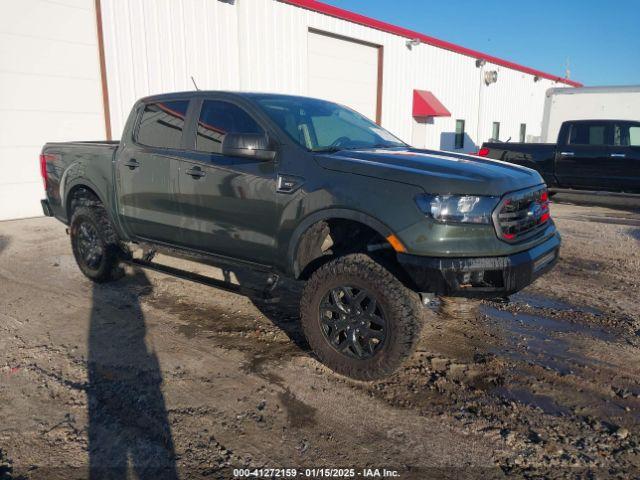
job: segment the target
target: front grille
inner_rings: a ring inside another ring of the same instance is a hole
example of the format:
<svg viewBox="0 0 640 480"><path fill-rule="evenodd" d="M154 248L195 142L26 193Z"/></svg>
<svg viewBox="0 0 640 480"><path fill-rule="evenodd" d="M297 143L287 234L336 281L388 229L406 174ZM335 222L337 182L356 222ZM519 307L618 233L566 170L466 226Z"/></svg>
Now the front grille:
<svg viewBox="0 0 640 480"><path fill-rule="evenodd" d="M515 243L532 237L543 230L550 221L548 192L545 187L537 187L508 194L501 201L494 212L493 218L497 234L503 240L511 243Z"/></svg>

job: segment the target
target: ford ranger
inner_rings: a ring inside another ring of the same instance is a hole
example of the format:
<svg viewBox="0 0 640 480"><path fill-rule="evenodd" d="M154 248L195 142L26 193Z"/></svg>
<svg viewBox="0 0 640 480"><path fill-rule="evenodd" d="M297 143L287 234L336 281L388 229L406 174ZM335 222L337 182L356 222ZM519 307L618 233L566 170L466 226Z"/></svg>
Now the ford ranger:
<svg viewBox="0 0 640 480"><path fill-rule="evenodd" d="M549 214L547 189L539 173L528 168L473 156L415 149L351 109L323 100L287 95L198 91L147 97L134 105L119 142L74 142L45 144L40 159L46 194L42 209L69 226L72 251L82 273L97 283L117 279L122 273L121 263L127 262L232 290L232 285L153 262L154 253L161 252L227 268L246 268L264 275L264 286L248 289L268 294L279 279L285 277L306 282L301 297L301 320L304 333L317 357L336 372L358 379L374 379L390 374L410 355L419 335L423 308L420 294L472 297L503 297L523 289L557 262L561 238ZM143 256L132 255L143 246ZM251 292L236 286L240 294Z"/></svg>

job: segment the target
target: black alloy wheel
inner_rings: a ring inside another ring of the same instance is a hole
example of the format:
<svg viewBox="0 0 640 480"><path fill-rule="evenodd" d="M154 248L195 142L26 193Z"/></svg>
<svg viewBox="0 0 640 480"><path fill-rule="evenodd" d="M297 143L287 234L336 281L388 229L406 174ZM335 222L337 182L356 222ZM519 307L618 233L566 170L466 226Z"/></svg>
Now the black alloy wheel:
<svg viewBox="0 0 640 480"><path fill-rule="evenodd" d="M121 278L124 272L120 265L120 256L121 250L118 237L110 221L106 210L100 205L94 203L88 206L80 205L74 210L70 224L69 233L70 233L72 250L77 263L83 274L95 282L105 282Z"/></svg>
<svg viewBox="0 0 640 480"><path fill-rule="evenodd" d="M373 357L383 344L386 338L387 326L384 314L374 295L365 289L351 286L338 286L325 294L319 306L319 312L322 332L333 348L339 352L353 358L360 359L365 359Z"/></svg>
<svg viewBox="0 0 640 480"><path fill-rule="evenodd" d="M99 267L103 258L104 252L104 246L99 234L94 224L89 221L83 221L78 226L76 239L79 256L81 261L84 262L85 266L93 270L97 270Z"/></svg>
<svg viewBox="0 0 640 480"><path fill-rule="evenodd" d="M413 352L420 334L423 307L418 295L406 286L388 269L366 254L354 253L335 258L317 269L308 280L304 288L301 300L301 322L306 339L319 360L337 373L359 380L372 380L386 377L396 371L404 361Z"/></svg>

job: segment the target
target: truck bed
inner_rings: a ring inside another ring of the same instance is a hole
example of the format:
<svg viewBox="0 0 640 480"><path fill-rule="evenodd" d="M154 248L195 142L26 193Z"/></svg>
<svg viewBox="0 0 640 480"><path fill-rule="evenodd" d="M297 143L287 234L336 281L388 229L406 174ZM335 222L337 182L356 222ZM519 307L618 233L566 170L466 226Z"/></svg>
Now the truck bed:
<svg viewBox="0 0 640 480"><path fill-rule="evenodd" d="M72 146L96 146L117 147L121 142L117 140L98 140L96 141L80 141L58 142L49 142L45 144L44 148L56 146L55 147L61 146L63 147Z"/></svg>
<svg viewBox="0 0 640 480"><path fill-rule="evenodd" d="M550 143L522 143L500 142L483 143L482 150L489 150L480 153L482 156L515 164L531 168L539 172L543 177L548 186L552 186L556 184L556 180L554 176L554 161L556 144Z"/></svg>
<svg viewBox="0 0 640 480"><path fill-rule="evenodd" d="M54 216L65 223L69 223L65 194L61 190L61 185L65 185L66 192L71 192L74 183L79 178L94 178L94 183L99 180L98 184L92 186L101 199L112 198L113 170L112 161L120 143L119 141L102 141L51 142L43 145L41 161L45 162L44 168L47 176L46 186L51 212Z"/></svg>

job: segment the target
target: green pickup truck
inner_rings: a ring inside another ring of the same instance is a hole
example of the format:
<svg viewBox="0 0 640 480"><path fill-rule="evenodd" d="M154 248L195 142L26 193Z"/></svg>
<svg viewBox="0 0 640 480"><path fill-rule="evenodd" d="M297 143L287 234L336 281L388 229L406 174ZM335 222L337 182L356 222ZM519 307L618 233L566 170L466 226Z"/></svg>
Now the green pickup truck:
<svg viewBox="0 0 640 480"><path fill-rule="evenodd" d="M318 358L335 371L361 380L388 376L410 355L420 333L422 296L504 297L524 288L557 262L561 238L550 216L546 186L536 170L472 156L411 148L378 125L346 107L318 99L272 94L196 91L143 98L134 105L120 142L88 142L46 143L40 159L46 192L42 210L69 226L72 249L82 273L97 283L119 278L123 261L244 293L259 292L267 296L281 277L306 281L301 300L301 322L308 341ZM264 274L264 285L248 289L152 262L156 251L230 269L236 267ZM134 245L144 246L144 255L133 258Z"/></svg>

